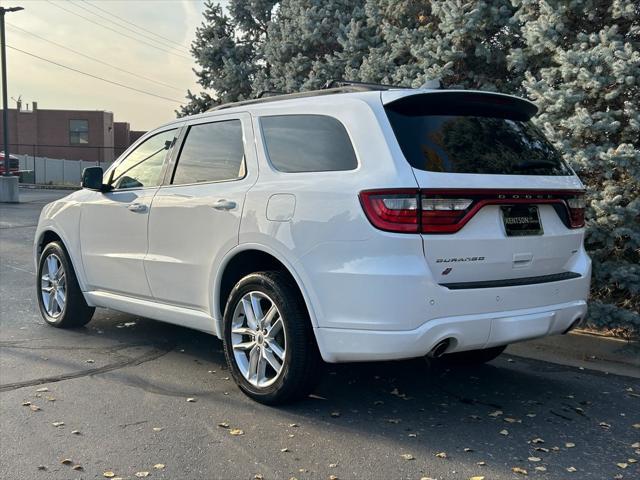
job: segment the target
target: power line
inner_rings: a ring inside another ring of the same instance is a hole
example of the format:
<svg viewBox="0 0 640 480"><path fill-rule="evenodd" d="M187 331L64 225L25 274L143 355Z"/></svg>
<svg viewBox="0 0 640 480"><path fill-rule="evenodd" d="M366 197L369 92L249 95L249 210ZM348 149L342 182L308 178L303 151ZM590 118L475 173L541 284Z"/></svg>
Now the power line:
<svg viewBox="0 0 640 480"><path fill-rule="evenodd" d="M115 69L119 71L168 88L175 89L173 90L184 92L184 89L173 86L139 74L125 70L119 66L111 64L68 47L43 37L34 33L11 24L7 22L8 26L21 32L35 37L41 40L54 45L58 47L76 54Z"/></svg>
<svg viewBox="0 0 640 480"><path fill-rule="evenodd" d="M115 18L122 22L124 22L138 29L146 32L157 37L170 44L176 45L188 53L189 51L189 47L178 42L158 34L151 30L145 28L137 24L115 14L110 12L87 0L80 0L93 8L103 12L110 16ZM112 20L106 19L109 21L118 25L122 28L126 28L116 23ZM101 16L93 12L90 12L97 16ZM158 40L152 39L156 42Z"/></svg>
<svg viewBox="0 0 640 480"><path fill-rule="evenodd" d="M192 60L191 58L184 55L161 48L156 45L152 44L140 39L119 31L115 29L108 26L102 24L78 13L68 9L60 5L55 3L50 0L44 0L52 5L74 15L101 27L114 32L121 36L129 38L163 52L179 57L190 60Z"/></svg>
<svg viewBox="0 0 640 480"><path fill-rule="evenodd" d="M6 46L11 49L41 60L45 62L50 63L65 69L108 83L144 94L169 101L175 103L181 104L183 101L166 97L142 90L132 87L110 80L73 68L48 59L6 44Z"/></svg>

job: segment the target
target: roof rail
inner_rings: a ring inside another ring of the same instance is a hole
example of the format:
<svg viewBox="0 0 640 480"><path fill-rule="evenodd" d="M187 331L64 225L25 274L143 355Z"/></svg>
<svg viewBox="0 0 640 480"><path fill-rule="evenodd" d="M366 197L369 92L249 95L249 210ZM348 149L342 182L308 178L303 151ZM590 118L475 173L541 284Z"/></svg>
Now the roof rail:
<svg viewBox="0 0 640 480"><path fill-rule="evenodd" d="M224 103L211 108L206 112L212 112L218 110L223 110L228 108L239 107L245 105L254 105L263 103L276 102L283 100L289 100L297 98L316 97L327 95L334 95L338 93L343 93L366 92L374 90L388 90L388 88L400 88L398 87L392 87L384 88L380 85L374 86L374 84L359 84L355 83L352 85L346 85L342 87L329 88L325 88L321 90L310 90L306 92L293 93L289 93L282 95L275 95L270 97L254 98L250 100L244 100L237 102Z"/></svg>
<svg viewBox="0 0 640 480"><path fill-rule="evenodd" d="M394 89L411 88L394 85L384 84L371 83L367 82L353 81L337 79L333 79L326 82L322 89L328 89L336 87L349 87L347 86L359 87L370 90L385 90Z"/></svg>

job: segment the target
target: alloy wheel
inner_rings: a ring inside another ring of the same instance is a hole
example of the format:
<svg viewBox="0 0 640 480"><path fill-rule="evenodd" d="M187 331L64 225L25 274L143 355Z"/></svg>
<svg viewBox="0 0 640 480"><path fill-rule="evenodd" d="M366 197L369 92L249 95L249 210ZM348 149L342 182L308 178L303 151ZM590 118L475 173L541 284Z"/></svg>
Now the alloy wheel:
<svg viewBox="0 0 640 480"><path fill-rule="evenodd" d="M246 380L254 386L259 388L263 388L273 384L283 371L286 353L287 339L282 316L274 302L270 297L260 291L253 291L244 295L235 307L232 321L231 336L231 343L235 360L239 370Z"/></svg>
<svg viewBox="0 0 640 480"><path fill-rule="evenodd" d="M63 312L66 302L67 294L65 270L60 259L57 255L52 253L47 256L44 262L41 273L41 296L44 308L47 314L53 318L57 318Z"/></svg>

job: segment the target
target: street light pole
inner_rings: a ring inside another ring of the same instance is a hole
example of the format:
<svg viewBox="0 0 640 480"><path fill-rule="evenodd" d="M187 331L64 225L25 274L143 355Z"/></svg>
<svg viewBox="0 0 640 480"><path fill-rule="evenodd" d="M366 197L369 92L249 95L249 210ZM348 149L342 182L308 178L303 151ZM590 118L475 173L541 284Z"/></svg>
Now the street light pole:
<svg viewBox="0 0 640 480"><path fill-rule="evenodd" d="M9 12L14 12L23 10L23 7L14 7L8 8L0 7L0 27L1 59L2 76L3 118L3 130L4 152L4 176L10 176L10 155L8 131L9 126L8 121L7 79L6 56L5 25L5 14Z"/></svg>

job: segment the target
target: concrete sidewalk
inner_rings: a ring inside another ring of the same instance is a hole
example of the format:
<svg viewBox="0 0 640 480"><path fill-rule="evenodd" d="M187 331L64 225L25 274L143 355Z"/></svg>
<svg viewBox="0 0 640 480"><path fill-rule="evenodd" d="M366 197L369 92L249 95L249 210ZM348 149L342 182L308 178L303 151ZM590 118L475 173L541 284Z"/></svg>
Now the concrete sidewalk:
<svg viewBox="0 0 640 480"><path fill-rule="evenodd" d="M512 355L564 365L637 378L640 378L640 341L630 341L576 331L566 335L549 337L510 345L505 352L505 356Z"/></svg>

